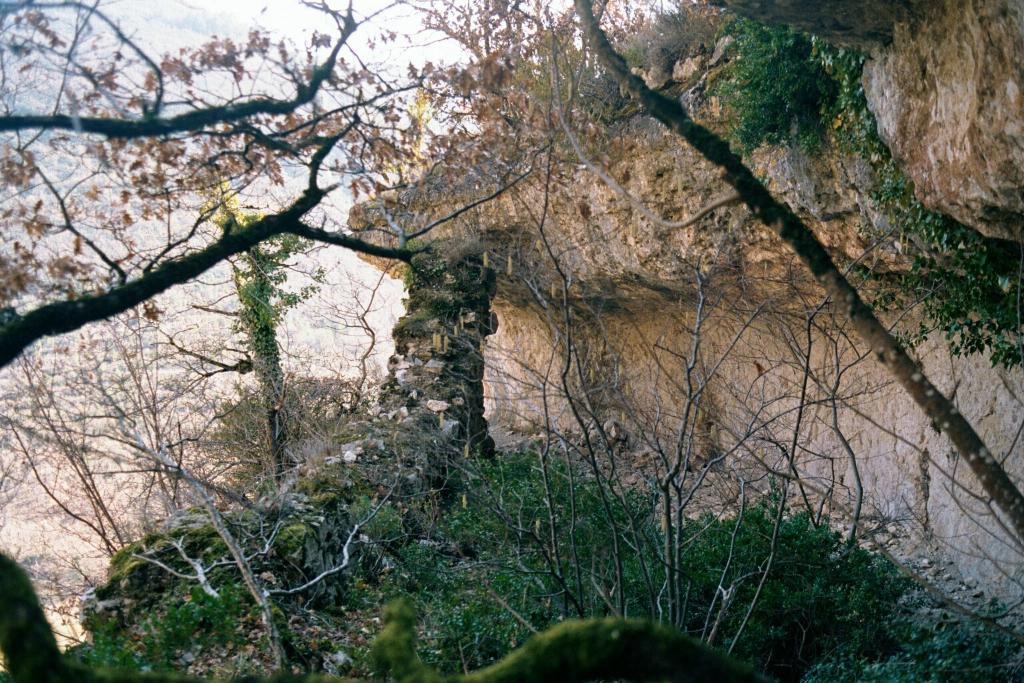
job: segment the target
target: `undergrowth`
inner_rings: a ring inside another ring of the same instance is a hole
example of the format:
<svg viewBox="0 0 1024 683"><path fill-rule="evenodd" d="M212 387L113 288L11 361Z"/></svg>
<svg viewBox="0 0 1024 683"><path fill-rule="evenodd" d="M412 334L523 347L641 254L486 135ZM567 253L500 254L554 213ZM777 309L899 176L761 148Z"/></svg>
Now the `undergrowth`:
<svg viewBox="0 0 1024 683"><path fill-rule="evenodd" d="M237 656L243 663L250 632L260 630L259 620L243 587L237 584L227 584L219 589L219 597L209 596L197 584L189 588L177 585L167 591L136 628L129 631L114 619L94 624L91 643L78 649L75 654L82 662L91 666L125 668L146 671L176 671L205 652L217 651ZM235 667L234 673L244 673L249 668L243 664ZM251 660L257 661L256 648L250 647Z"/></svg>
<svg viewBox="0 0 1024 683"><path fill-rule="evenodd" d="M419 653L426 664L451 673L476 669L494 662L539 632L567 618L611 616L625 603L625 615L667 622L662 586L667 576L658 555L664 541L654 492L635 491L608 499L601 483L559 460L545 460L529 450L475 463L468 471L458 500L428 528L402 504L386 505L364 532L358 563L342 603L318 613L315 620L329 627L318 639L298 641L288 629L282 629L299 666L319 667L323 654L343 650L352 660L346 674L361 677L373 673L370 644L379 631L382 606L400 597L413 601L419 615ZM923 599L883 558L847 544L825 524L814 524L806 513L782 516L771 566L762 583L780 499L773 495L748 503L739 517L698 516L685 521L680 572L685 577L686 600L677 624L684 633L713 644L781 681L921 680L942 681L973 679L982 670L991 681L1014 681L1017 647L1011 640L948 618L921 622ZM195 588L183 596L180 585L165 591L141 622L128 631L115 620L94 624L92 644L78 649L77 656L88 664L160 671L182 669L192 657L229 659L226 670L237 674L259 666L260 627L242 587L227 583L217 599ZM615 544L622 550L622 583L613 581ZM351 512L361 512L370 502L359 497Z"/></svg>
<svg viewBox="0 0 1024 683"><path fill-rule="evenodd" d="M490 664L538 632L566 618L614 615L616 599L605 588L611 585L613 526L604 522L611 513L620 532L631 516L650 545L631 548L624 556L624 585L627 616L664 620L657 589L665 577L655 554L664 538L655 520L653 495L634 494L613 503L609 514L594 480L555 461L548 462L546 478L537 453L510 454L478 466L463 498L430 536L389 547L386 562L371 563L351 599L365 609L402 596L413 600L421 617L421 654L427 663L443 671L462 672ZM943 647L952 647L967 670L987 666L997 673L992 680L1011 680L1006 664L1016 652L1012 642L955 621L935 628L913 625L916 593L885 559L858 548L850 548L826 525L814 525L806 514L785 515L779 531L775 562L762 586L759 581L769 553L778 498L770 497L748 506L740 520L703 515L688 521L682 571L687 579L687 602L681 630L696 638L707 638L720 611L723 615L716 645L780 680L857 680L857 676L899 670L923 680L952 680L941 676L926 679ZM657 591L652 597L642 569L645 561ZM549 509L562 511L553 531ZM722 612L722 589L729 591L729 606ZM565 515L569 509L577 510L577 524ZM395 529L388 524L388 539L395 539ZM985 647L976 647L978 637L987 638Z"/></svg>

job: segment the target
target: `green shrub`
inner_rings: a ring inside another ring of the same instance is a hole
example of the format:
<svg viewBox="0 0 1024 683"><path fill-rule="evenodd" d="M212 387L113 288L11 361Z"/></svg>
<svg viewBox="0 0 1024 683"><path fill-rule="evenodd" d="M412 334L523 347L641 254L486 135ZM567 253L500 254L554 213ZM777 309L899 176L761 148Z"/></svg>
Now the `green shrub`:
<svg viewBox="0 0 1024 683"><path fill-rule="evenodd" d="M606 615L622 590L628 616L663 619L658 592L666 577L658 552L665 539L655 519L656 495L635 492L603 502L599 485L583 473L570 471L562 461L547 462L547 484L535 453L519 453L482 463L467 481L466 498L449 511L433 539L410 542L394 551L396 569L384 575L382 589L386 597L412 596L422 617L422 653L427 662L448 672L488 665L530 636L530 626L540 630L566 617ZM768 499L747 507L741 521L704 516L686 523L681 571L686 578L686 605L681 628L694 637L706 637L722 605L715 597L727 563L724 587L734 586L734 598L721 619L717 644L781 680L799 680L809 669L839 651L849 653L848 660L868 662L880 652L893 651L902 632L891 625L895 607L907 592L909 586L885 560L858 548L849 548L825 525L815 526L806 514L783 517L774 563L748 619L746 613L756 591L771 544L777 499ZM613 584L615 569L610 549L616 533L623 550L622 583L610 599L595 586ZM552 545L546 490L559 517ZM575 524L568 516L569 509L576 509ZM647 577L656 589L653 601Z"/></svg>
<svg viewBox="0 0 1024 683"><path fill-rule="evenodd" d="M136 629L127 630L115 621L108 621L96 626L91 644L76 651L75 655L86 664L94 666L125 668L147 671L173 671L181 668L180 658L185 652L229 646L240 646L247 641L246 622L254 626L259 621L251 612L251 601L242 587L236 584L229 584L219 590L220 598L205 594L197 584L183 598L178 591L170 590Z"/></svg>
<svg viewBox="0 0 1024 683"><path fill-rule="evenodd" d="M548 459L546 485L539 455L529 452L508 455L481 464L471 485L466 507L455 511L449 516L448 527L456 543L494 561L515 562L547 583L537 591L546 595L562 594L550 609L565 617L607 616L611 610L606 601L594 588L594 580L575 582L575 566L585 567L585 574L611 578L615 575L615 560L609 550L614 543L613 534L634 524L638 535L653 538L658 534L653 514L655 497L638 491L613 494L587 474L573 471L560 459ZM623 551L622 556L622 581L626 616L640 616L649 614L642 564L652 559L639 553ZM573 577L575 603L554 585L557 576ZM552 533L546 490L555 511L555 529ZM553 534L559 554L550 545Z"/></svg>
<svg viewBox="0 0 1024 683"><path fill-rule="evenodd" d="M384 504L362 528L363 532L378 542L391 542L404 536L401 514L391 504ZM362 495L350 507L349 512L352 519L356 521L368 519L376 506L369 496Z"/></svg>
<svg viewBox="0 0 1024 683"><path fill-rule="evenodd" d="M732 136L743 151L750 151L762 144L780 144L795 141L812 148L817 144L821 130L821 110L835 98L835 84L827 76L820 62L812 55L812 39L787 27L765 25L748 19L737 19L726 26L725 33L734 37L733 58L724 75L716 81L713 92L720 96L733 117Z"/></svg>
<svg viewBox="0 0 1024 683"><path fill-rule="evenodd" d="M360 572L345 598L345 611L325 616L349 625L353 641L345 646L355 659L354 672L367 668L368 625L384 603L401 596L414 600L420 617L420 654L427 663L449 673L486 666L562 618L600 616L615 611L621 599L627 615L665 621L661 587L668 576L659 556L665 537L656 520L658 496L649 491L613 492L561 460L543 461L537 453L524 452L470 463L461 499L431 528L414 537L404 505L385 506L364 531L377 546L360 551L378 561L360 563ZM762 586L761 579L770 553L780 497L774 495L748 505L737 518L702 515L684 522L680 575L686 579L686 599L677 623L690 636L707 639L712 623L719 622L715 644L780 680L836 681L881 680L978 680L981 672L996 672L984 680L1012 680L1016 643L968 625L914 621L916 593L883 558L844 543L838 534L804 514L782 516L771 568ZM159 671L180 668L184 652L216 654L216 647L231 651L245 643L259 621L243 588L229 583L215 599L193 586L187 598L170 588L149 609L148 616L129 629L112 621L96 625L92 645L78 649L77 656L88 664ZM348 510L356 518L363 518L373 504L362 496ZM617 582L611 547L617 542L622 547L621 582ZM733 598L723 613L719 585L729 590ZM283 637L297 650L310 645L293 641L286 630ZM311 660L327 646L309 649Z"/></svg>
<svg viewBox="0 0 1024 683"><path fill-rule="evenodd" d="M782 680L799 680L808 667L841 644L853 652L868 653L887 646L891 636L885 632L885 621L907 586L885 560L858 548L846 548L837 534L824 525L814 526L805 512L782 519L774 562L740 638L732 644L757 589L770 546L776 503L767 499L745 511L738 529L736 519L719 520L709 517L696 520L692 526L700 530L684 556L684 572L690 580L691 607L686 620L686 630L697 638L706 633L709 610L714 620L721 602L712 603L730 552L733 556L723 585L734 586L733 604L721 621L722 636L718 641L723 647L733 645L733 654Z"/></svg>
<svg viewBox="0 0 1024 683"><path fill-rule="evenodd" d="M565 557L556 567L543 548L531 540L533 533L513 525L491 505L497 500L504 511L513 510L529 529L549 534L543 484L535 454L517 454L484 462L468 481L465 498L447 513L435 538L414 540L394 551L395 570L384 575L383 590L388 599L405 595L415 600L423 628L421 654L428 663L448 672L489 665L531 636L530 626L540 630L567 616L598 616L610 613L606 604L592 588L590 573L610 573L608 547L610 533L595 485L584 481L574 490L578 516L574 537L580 565L587 568L585 590L575 595L578 605L570 601L554 576L556 572L572 573ZM623 566L631 615L647 614L637 557L628 559ZM552 463L549 483L556 499L568 506L570 480L563 465ZM626 515L649 510L642 496L627 500L630 511L616 503L612 512L619 525L624 523ZM569 543L563 531L559 542Z"/></svg>
<svg viewBox="0 0 1024 683"><path fill-rule="evenodd" d="M492 663L525 641L530 635L529 629L519 622L492 596L491 591L501 596L534 621L535 628L542 628L551 622L549 615L537 607L542 603L531 599L534 588L526 575L500 567L474 566L468 563L456 562L428 546L413 544L405 548L401 555L402 569L408 573L403 583L408 594L416 597L424 631L420 652L427 663L447 671L460 671L467 667L471 669Z"/></svg>
<svg viewBox="0 0 1024 683"><path fill-rule="evenodd" d="M951 621L926 625L896 616L887 625L895 635L893 647L874 653L863 651L852 652L842 647L810 671L805 679L809 683L856 683L861 681L883 683L939 683L965 681L985 681L995 683L1020 680L1024 669L1020 655L1020 645L1010 638L969 622Z"/></svg>

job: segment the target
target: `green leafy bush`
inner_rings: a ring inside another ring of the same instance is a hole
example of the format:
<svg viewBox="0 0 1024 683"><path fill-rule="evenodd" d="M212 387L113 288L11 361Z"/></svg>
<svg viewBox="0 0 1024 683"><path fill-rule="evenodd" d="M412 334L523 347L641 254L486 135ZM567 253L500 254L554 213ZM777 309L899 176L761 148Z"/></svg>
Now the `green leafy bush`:
<svg viewBox="0 0 1024 683"><path fill-rule="evenodd" d="M492 597L492 592L514 603L538 629L550 623L550 616L541 608L542 602L531 600L534 589L526 575L499 567L476 566L441 555L439 549L416 544L407 547L401 554L402 569L407 572L402 584L409 594L417 597L424 631L420 653L428 663L447 671L459 671L467 667L471 669L491 663L522 643L529 637L530 631Z"/></svg>
<svg viewBox="0 0 1024 683"><path fill-rule="evenodd" d="M126 668L147 671L173 671L181 668L181 658L184 653L204 649L239 646L247 642L246 623L255 628L259 618L251 613L251 601L242 587L236 584L229 584L220 589L220 597L207 596L197 584L183 597L178 591L170 590L135 630L127 631L117 621L109 621L96 625L91 643L74 653L84 663L95 666Z"/></svg>
<svg viewBox="0 0 1024 683"><path fill-rule="evenodd" d="M716 81L713 91L721 98L733 117L732 135L743 151L750 151L762 144L782 144L793 140L813 149L822 133L820 112L835 96L835 86L813 54L811 37L786 27L765 25L748 19L737 19L726 26L725 33L734 37L733 58L724 75Z"/></svg>
<svg viewBox="0 0 1024 683"><path fill-rule="evenodd" d="M748 619L746 612L755 596L769 550L777 502L767 499L746 510L737 529L737 519L722 520L706 517L693 521L693 527L699 530L684 557L684 572L690 579L691 608L686 620L686 630L697 638L708 633L708 622L717 618L722 600L715 600L722 572L731 553L732 559L722 585L732 591L731 606L723 616L720 628L723 635L718 644L732 647L734 654L782 680L799 680L809 666L840 645L862 654L886 647L891 637L885 630L886 618L908 586L885 560L858 548L847 548L837 534L824 525L815 526L805 512L782 519L774 563ZM736 643L732 642L745 618L747 623Z"/></svg>
<svg viewBox="0 0 1024 683"><path fill-rule="evenodd" d="M562 461L550 460L543 470L537 453L520 453L481 463L468 480L465 498L453 508L431 538L411 541L394 551L395 568L380 577L383 600L405 595L414 599L423 621L422 653L428 663L450 672L492 663L531 635L530 627L541 630L564 618L607 615L618 602L618 593L598 588L611 585L615 571L610 550L616 541L624 548L621 586L628 616L664 620L657 594L666 577L658 552L665 539L655 519L656 496L639 492L603 499L599 484L582 472L571 472ZM686 578L686 607L681 619L682 631L706 640L716 620L720 622L715 643L781 680L795 680L832 658L844 666L869 666L883 653L900 652L901 640L909 637L894 617L910 588L883 558L846 545L827 525L815 525L805 513L782 518L774 562L764 584L757 590L769 554L778 499L770 498L747 507L741 519L701 516L686 523L681 571ZM559 519L552 535L547 495ZM723 613L720 584L732 595ZM988 652L988 661L997 663L1005 652ZM565 515L575 508L575 524Z"/></svg>
<svg viewBox="0 0 1024 683"><path fill-rule="evenodd" d="M625 615L667 621L662 587L668 575L660 556L666 539L657 521L658 495L649 491L610 490L582 469L529 451L471 463L454 505L430 524L409 513L405 503L386 506L364 530L370 545L361 547L359 569L341 606L321 615L350 634L342 643L355 660L352 672L370 671L367 646L382 605L400 596L412 599L420 616L420 654L428 664L448 673L475 669L497 660L539 631L565 618L603 616L624 608ZM712 642L779 680L840 681L875 680L976 680L981 671L996 673L986 680L1013 680L1016 644L970 625L914 621L921 597L883 558L844 543L838 534L804 514L784 515L774 534L780 498L776 494L747 505L739 517L725 518L708 514L688 519L680 531L683 551L678 574L685 579L685 602L674 624L693 637ZM180 669L184 653L236 652L260 628L245 591L232 583L215 599L195 587L186 599L170 588L130 630L115 622L94 625L94 642L77 653L86 663L149 670ZM314 662L332 643L292 643L295 651L305 648ZM373 502L363 495L352 501L349 513L362 518ZM621 568L617 568L611 548L621 547ZM764 572L776 538L770 572Z"/></svg>
<svg viewBox="0 0 1024 683"><path fill-rule="evenodd" d="M549 534L543 482L535 454L518 454L483 462L468 479L464 497L450 509L428 539L407 537L405 544L394 548L396 535L390 523L370 536L389 547L395 568L382 571L378 562L357 586L362 585L366 599L379 602L405 596L414 599L422 621L421 654L428 663L445 671L463 671L492 663L531 636L531 627L540 630L565 617L607 615L610 609L591 586L590 572L603 573L610 571L607 547L610 532L594 484L585 482L574 489L578 518L574 533L579 565L587 567L585 590L575 590L572 601L560 587L554 574L571 571L564 560L558 566L541 545L531 542L534 533ZM634 616L647 613L640 586L639 557L625 562L625 582L629 587L629 610ZM570 480L563 465L552 463L548 483L557 499L568 505ZM504 515L512 509L529 529L520 529ZM626 503L646 513L650 510L640 496ZM618 503L612 509L620 524L628 512ZM357 593L352 596L353 606L366 607ZM559 540L569 543L563 532Z"/></svg>
<svg viewBox="0 0 1024 683"><path fill-rule="evenodd" d="M1019 681L1024 673L1024 663L1021 659L1019 644L1008 637L971 623L957 621L941 622L927 625L898 616L889 620L886 626L894 633L893 647L875 653L849 650L841 646L829 657L810 671L805 679L809 683L856 683L861 681L883 683L950 683L962 681L985 681L993 683Z"/></svg>
<svg viewBox="0 0 1024 683"><path fill-rule="evenodd" d="M353 502L349 509L349 513L353 520L363 520L372 517L369 522L363 526L362 531L380 542L390 542L403 536L403 523L401 514L392 505L386 504L382 506L373 514L376 504L366 495L362 495Z"/></svg>

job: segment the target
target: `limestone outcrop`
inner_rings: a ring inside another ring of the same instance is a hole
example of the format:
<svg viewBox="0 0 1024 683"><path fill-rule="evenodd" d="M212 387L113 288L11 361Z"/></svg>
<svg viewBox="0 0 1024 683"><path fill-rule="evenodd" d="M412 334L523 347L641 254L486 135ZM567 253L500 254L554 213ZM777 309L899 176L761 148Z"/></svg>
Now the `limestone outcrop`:
<svg viewBox="0 0 1024 683"><path fill-rule="evenodd" d="M917 196L928 207L947 214L991 237L1024 241L1024 3L1020 0L958 0L939 4L917 20L896 23L892 44L876 53L868 63L864 75L865 94L879 125L879 132L915 184Z"/></svg>
<svg viewBox="0 0 1024 683"><path fill-rule="evenodd" d="M487 254L494 269L496 331L484 345L485 403L490 421L503 428L534 435L550 428L570 439L611 421L634 456L630 480L643 484L646 464L657 459L657 438L665 448L681 409L693 398L686 390L686 362L693 340L698 302L703 299L701 366L717 368L701 392L702 416L692 468L697 471L717 453L728 453L724 466L742 468L765 453L750 447L752 424L770 425L778 443L791 438L802 373L798 349L806 345L807 316L823 299L789 249L738 206L724 206L686 227L667 230L581 164L564 183L569 190L548 195L550 210L541 230L531 210L545 199L535 186L479 208L440 230L435 237L449 244L470 243ZM1019 555L987 509L973 498L977 485L957 462L954 449L824 306L811 325L812 409L802 418L798 463L838 519L851 511L862 488L863 524L912 556L922 556L957 580L971 580L1007 597L1017 596ZM874 180L870 165L827 144L815 155L796 147L762 147L749 160L759 175L804 218L837 259L865 266L877 274L900 273L910 262L893 248L872 250L863 226L882 233L889 226L870 195ZM727 191L715 169L649 119L635 118L622 124L604 164L625 190L668 221L683 221ZM1014 436L1024 419L1024 375L991 367L985 357L954 358L941 338L933 337L917 348L929 377L951 396L993 449L1010 456L1007 466L1013 476L1024 476ZM696 115L715 126L715 104L696 83L689 94ZM596 414L581 425L565 400L566 391L582 391ZM572 353L582 360L566 380L566 303L573 316ZM419 331L412 356L430 347L436 323ZM892 322L912 331L918 323L912 318ZM565 288L552 259L571 280ZM839 407L835 422L829 406L833 394ZM665 431L655 438L649 431L656 422ZM841 379L834 391L828 388L839 368ZM841 432L854 454L847 453L836 432ZM735 495L726 488L714 496Z"/></svg>
<svg viewBox="0 0 1024 683"><path fill-rule="evenodd" d="M552 429L564 438L583 438L611 424L616 448L632 449L631 478L641 483L689 404L700 403L699 418L686 428L696 435L693 471L713 462L742 473L750 463L773 466L767 452L786 452L797 430L795 461L807 477L808 497L841 519L858 506L876 541L930 558L931 566L1016 600L1024 585L1019 552L988 508L975 497L978 488L948 443L839 322L790 250L738 205L724 205L685 225L679 225L728 192L716 169L650 119L636 117L619 122L599 163L624 192L599 179L583 159L551 190L528 184L441 227L435 238L470 243L490 257L496 272L494 308L500 323L485 347L485 405L494 423L528 433ZM863 81L883 136L927 203L990 235L1017 240L1021 206L1021 108L1010 107L1021 64L1019 0L973 0L964 3L780 2L727 3L762 20L784 21L872 52ZM900 274L912 266L896 240L874 245L869 236L890 233L892 227L873 195L876 181L872 165L826 140L814 154L796 146L759 148L746 160L771 189L802 217L839 262L881 278ZM957 404L1019 482L1024 475L1018 434L1024 419L1024 373L993 367L983 356L953 357L941 336L931 335L915 349L929 376ZM722 131L727 116L709 84L728 53L717 49L679 57L673 89L700 123ZM441 216L468 198L455 189L439 196L434 213ZM912 335L921 321L914 311L889 319L894 326ZM582 421L565 399L569 391L585 397L588 413ZM805 373L810 407L796 420ZM700 357L688 371L695 335L700 337ZM689 383L697 369L704 374L698 393ZM860 279L861 290L871 297L872 279ZM543 222L534 209L548 207ZM964 34L967 45L949 39Z"/></svg>
<svg viewBox="0 0 1024 683"><path fill-rule="evenodd" d="M1024 239L1024 62L1024 2L1020 0L942 0L938 2L854 0L819 2L812 0L777 0L770 2L728 0L723 4L738 12L766 22L787 24L870 53L862 80L869 105L878 123L879 133L915 184L916 194L927 207L946 214L990 237L1019 241Z"/></svg>

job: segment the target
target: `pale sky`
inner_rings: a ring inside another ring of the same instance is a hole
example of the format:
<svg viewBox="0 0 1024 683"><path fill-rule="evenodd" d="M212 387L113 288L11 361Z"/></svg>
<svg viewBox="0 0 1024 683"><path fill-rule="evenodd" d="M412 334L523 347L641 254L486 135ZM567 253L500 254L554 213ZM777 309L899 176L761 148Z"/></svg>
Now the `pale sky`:
<svg viewBox="0 0 1024 683"><path fill-rule="evenodd" d="M258 26L273 34L289 38L299 45L305 44L314 30L329 33L333 27L325 25L323 14L302 4L299 0L218 0L214 3L203 3L192 0L111 0L105 7L109 13L121 19L136 35L145 36L147 44L158 50L165 50L199 42L214 34L222 36L244 36L252 25ZM362 26L353 38L352 45L361 48L384 29L395 31L401 36L411 36L412 45L402 41L387 52L379 43L371 56L376 61L401 62L401 67L410 62L419 64L426 60L451 61L459 56L452 43L438 43L426 36L418 37L421 28L417 13L408 7L382 0L353 0L356 17L374 16L374 20ZM348 7L346 0L333 0L329 5L341 9Z"/></svg>

